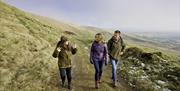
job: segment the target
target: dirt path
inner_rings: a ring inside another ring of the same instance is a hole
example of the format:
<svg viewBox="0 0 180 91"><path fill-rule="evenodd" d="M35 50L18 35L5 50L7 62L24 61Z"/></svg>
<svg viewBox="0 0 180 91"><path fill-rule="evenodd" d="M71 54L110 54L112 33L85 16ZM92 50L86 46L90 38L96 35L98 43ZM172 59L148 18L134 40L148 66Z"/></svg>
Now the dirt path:
<svg viewBox="0 0 180 91"><path fill-rule="evenodd" d="M95 89L94 72L94 68L92 64L91 65L87 59L87 55L78 55L73 57L73 69L72 73L73 79L73 90L71 91L132 91L128 85L127 87L127 84L122 80L119 81L117 85L118 85L118 86L114 88L111 83L112 83L111 78L110 80L111 74L111 65L109 64L108 66L104 66L104 68L102 78L102 84L101 82L100 87L99 89ZM58 83L57 82L56 87L58 87L58 91L70 91L65 88L62 88L60 85L60 83ZM53 79L54 81L58 79L57 74L56 75L55 79Z"/></svg>

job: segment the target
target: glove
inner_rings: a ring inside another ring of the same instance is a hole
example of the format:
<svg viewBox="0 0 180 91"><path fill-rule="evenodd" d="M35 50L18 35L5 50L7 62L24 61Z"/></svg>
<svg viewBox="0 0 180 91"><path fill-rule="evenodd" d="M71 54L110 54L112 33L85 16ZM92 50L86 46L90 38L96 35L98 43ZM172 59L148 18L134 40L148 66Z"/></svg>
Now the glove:
<svg viewBox="0 0 180 91"><path fill-rule="evenodd" d="M90 57L90 63L93 64L93 61Z"/></svg>
<svg viewBox="0 0 180 91"><path fill-rule="evenodd" d="M91 64L93 64L93 61L90 61Z"/></svg>
<svg viewBox="0 0 180 91"><path fill-rule="evenodd" d="M109 58L107 58L109 57L105 58L104 62L105 60L105 66L109 65L108 64Z"/></svg>
<svg viewBox="0 0 180 91"><path fill-rule="evenodd" d="M108 64L108 62L105 62L105 66L109 65Z"/></svg>

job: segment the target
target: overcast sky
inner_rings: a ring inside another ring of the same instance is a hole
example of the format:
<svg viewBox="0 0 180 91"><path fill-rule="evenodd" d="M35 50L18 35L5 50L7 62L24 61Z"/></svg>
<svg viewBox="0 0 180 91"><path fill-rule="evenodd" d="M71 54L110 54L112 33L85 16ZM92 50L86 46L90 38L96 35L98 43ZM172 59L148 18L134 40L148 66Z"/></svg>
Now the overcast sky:
<svg viewBox="0 0 180 91"><path fill-rule="evenodd" d="M180 0L4 0L5 2L23 10L29 12L34 13L40 15L46 16L60 20L64 21L68 21L82 25L99 27L104 28L111 28L136 31L180 31Z"/></svg>

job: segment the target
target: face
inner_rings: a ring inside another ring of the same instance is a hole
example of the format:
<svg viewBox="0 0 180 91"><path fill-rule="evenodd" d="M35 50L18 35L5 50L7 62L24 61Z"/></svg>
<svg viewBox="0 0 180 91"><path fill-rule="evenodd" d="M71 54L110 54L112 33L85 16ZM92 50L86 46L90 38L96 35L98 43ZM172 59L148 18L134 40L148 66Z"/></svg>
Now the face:
<svg viewBox="0 0 180 91"><path fill-rule="evenodd" d="M121 34L119 33L114 33L114 37L115 39L119 39Z"/></svg>
<svg viewBox="0 0 180 91"><path fill-rule="evenodd" d="M100 40L101 42L101 37L97 35L95 37L95 41L99 42Z"/></svg>

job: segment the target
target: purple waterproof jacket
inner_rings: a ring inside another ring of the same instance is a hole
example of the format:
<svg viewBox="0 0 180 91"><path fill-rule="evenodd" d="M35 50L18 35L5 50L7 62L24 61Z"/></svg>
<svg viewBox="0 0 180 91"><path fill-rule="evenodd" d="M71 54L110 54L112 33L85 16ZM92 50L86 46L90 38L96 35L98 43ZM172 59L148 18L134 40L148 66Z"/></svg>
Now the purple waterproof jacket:
<svg viewBox="0 0 180 91"><path fill-rule="evenodd" d="M105 43L99 43L95 41L94 41L91 47L90 56L90 61L93 61L91 62L96 61L106 61L104 62L108 63L108 53L107 44Z"/></svg>

